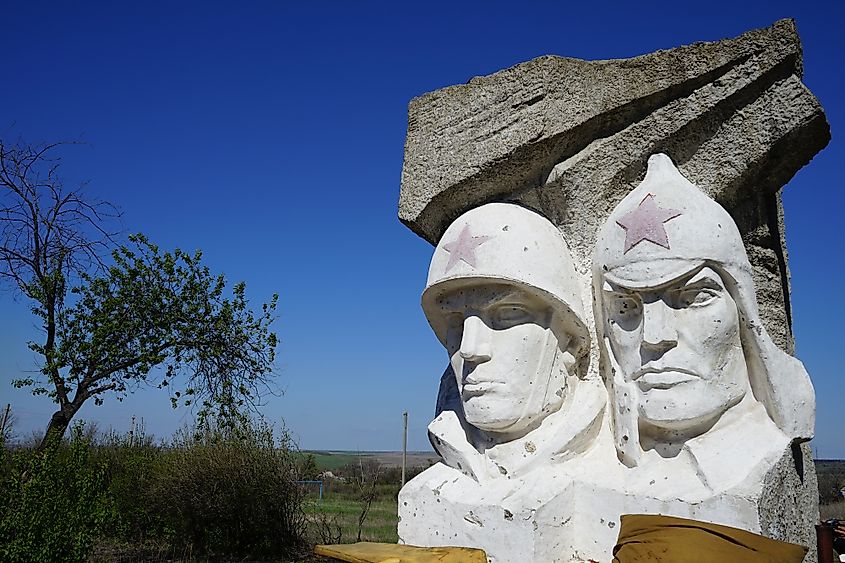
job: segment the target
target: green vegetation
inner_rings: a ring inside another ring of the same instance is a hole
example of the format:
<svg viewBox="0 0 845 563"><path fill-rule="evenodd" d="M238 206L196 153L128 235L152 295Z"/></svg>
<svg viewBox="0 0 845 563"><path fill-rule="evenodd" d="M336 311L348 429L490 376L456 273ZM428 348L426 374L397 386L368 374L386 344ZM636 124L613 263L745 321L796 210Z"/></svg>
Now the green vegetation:
<svg viewBox="0 0 845 563"><path fill-rule="evenodd" d="M0 561L22 562L257 560L266 561L321 561L310 553L312 544L364 541L397 542L397 497L400 486L400 468L379 466L376 454L314 454L298 451L283 431L281 435L265 424L214 424L207 418L203 424L181 430L165 443L157 444L141 430L131 434L87 435L79 423L64 441L52 439L45 449L0 447ZM313 479L330 466L339 478L324 480L324 499L319 500L317 487L296 482ZM408 479L424 468L410 468Z"/></svg>
<svg viewBox="0 0 845 563"><path fill-rule="evenodd" d="M192 558L286 560L308 552L302 490L296 483L308 466L308 459L294 451L286 435L278 436L264 424L234 426L206 424L179 432L168 444L156 446L146 436L109 436L94 443L83 437L81 428L75 429L70 440L40 450L3 448L0 463L0 561L52 562L96 560L179 560Z"/></svg>
<svg viewBox="0 0 845 563"><path fill-rule="evenodd" d="M109 499L102 494L105 478L102 466L92 460L88 440L82 436L81 427L76 427L69 444L63 445L54 440L40 451L9 452L4 446L0 452L0 560L8 563L39 561L84 561L91 549L96 534L110 518Z"/></svg>
<svg viewBox="0 0 845 563"><path fill-rule="evenodd" d="M384 467L379 465L377 454L334 454L338 458L314 456L319 470L324 471L329 468L321 463L330 462L336 478L324 479L324 498L320 502L313 491L309 492L304 507L307 517L309 536L319 543L327 544L366 541L397 543L398 505L397 499L401 480L401 470L397 467ZM407 473L407 479L412 478L427 467L410 467ZM341 457L351 458L351 462L339 467L334 463Z"/></svg>
<svg viewBox="0 0 845 563"><path fill-rule="evenodd" d="M309 535L319 541L338 539L330 543L347 543L357 541L358 520L361 510L361 502L355 498L344 498L343 494L330 493L320 502L312 500L305 503L304 508L308 519ZM397 501L395 497L381 497L373 502L362 528L361 541L394 543L398 541L397 529L398 519ZM321 516L325 516L329 524L335 526L331 531L335 534L335 538L328 536L324 538L320 536Z"/></svg>
<svg viewBox="0 0 845 563"><path fill-rule="evenodd" d="M317 467L322 471L333 471L340 468L357 462L359 456L347 453L317 452L310 452L310 455L313 455Z"/></svg>

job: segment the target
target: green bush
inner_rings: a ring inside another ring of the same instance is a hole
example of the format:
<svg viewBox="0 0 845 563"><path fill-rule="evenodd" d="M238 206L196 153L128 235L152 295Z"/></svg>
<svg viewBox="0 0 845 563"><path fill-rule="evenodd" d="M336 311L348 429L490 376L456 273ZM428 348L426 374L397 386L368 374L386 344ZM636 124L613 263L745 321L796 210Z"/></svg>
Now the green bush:
<svg viewBox="0 0 845 563"><path fill-rule="evenodd" d="M245 428L233 429L221 426L194 432L183 431L169 447L161 450L158 468L146 494L146 509L171 531L174 547L208 555L275 556L293 553L302 548L305 529L304 515L301 509L302 492L295 482L299 477L299 464L302 457L294 452L286 435L277 443L270 428L265 425L253 425Z"/></svg>
<svg viewBox="0 0 845 563"><path fill-rule="evenodd" d="M154 445L152 438L145 435L142 430L137 436L109 434L96 450L97 458L103 466L107 468L108 494L112 509L109 525L110 538L143 544L148 537L159 538L171 535L166 532L167 525L150 507L149 492L155 481L159 470L161 454L160 448Z"/></svg>
<svg viewBox="0 0 845 563"><path fill-rule="evenodd" d="M69 444L54 442L41 451L20 450L13 453L4 447L0 452L2 468L0 492L0 559L5 562L47 562L84 561L90 552L95 536L109 515L109 506L104 491L104 471L90 462L90 441L82 436L82 425L77 425L72 431Z"/></svg>
<svg viewBox="0 0 845 563"><path fill-rule="evenodd" d="M189 553L202 557L276 557L297 556L305 545L305 517L302 511L303 491L295 481L316 471L312 459L297 452L284 432L279 440L268 425L247 423L238 429L228 426L183 430L167 445L158 446L142 432L133 436L111 434L95 446L82 433L82 426L75 427L67 444L55 444L42 451L31 449L10 450L0 443L0 562L40 562L83 561L90 557L101 560L135 559L151 552L176 557Z"/></svg>

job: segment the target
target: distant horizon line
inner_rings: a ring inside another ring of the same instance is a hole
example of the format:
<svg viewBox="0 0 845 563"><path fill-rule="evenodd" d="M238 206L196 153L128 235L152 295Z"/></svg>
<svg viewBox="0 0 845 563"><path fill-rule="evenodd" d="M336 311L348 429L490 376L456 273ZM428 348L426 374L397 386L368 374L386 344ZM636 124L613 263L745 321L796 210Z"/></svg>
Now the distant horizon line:
<svg viewBox="0 0 845 563"><path fill-rule="evenodd" d="M311 453L323 453L332 454L336 453L341 454L366 454L389 453L397 453L401 454L403 450L351 450L329 449L311 449L301 448L299 451ZM438 453L432 450L407 450L407 454L431 454L439 457Z"/></svg>

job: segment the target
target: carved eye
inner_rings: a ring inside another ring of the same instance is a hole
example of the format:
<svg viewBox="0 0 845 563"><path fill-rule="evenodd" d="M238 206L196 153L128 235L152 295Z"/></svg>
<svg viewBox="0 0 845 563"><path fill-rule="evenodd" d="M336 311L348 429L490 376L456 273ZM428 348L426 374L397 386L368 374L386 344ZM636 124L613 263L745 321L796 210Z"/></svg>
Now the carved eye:
<svg viewBox="0 0 845 563"><path fill-rule="evenodd" d="M463 323L464 319L462 314L455 313L447 315L447 333L446 337L447 341L447 348L450 353L450 355L459 348L463 333Z"/></svg>
<svg viewBox="0 0 845 563"><path fill-rule="evenodd" d="M636 297L628 294L608 292L606 301L607 305L607 316L609 321L618 325L625 330L630 330L638 325L641 315L641 305L640 300Z"/></svg>
<svg viewBox="0 0 845 563"><path fill-rule="evenodd" d="M701 307L709 304L719 297L719 292L715 289L703 287L682 290L679 294L678 299L678 305L683 308L692 307Z"/></svg>
<svg viewBox="0 0 845 563"><path fill-rule="evenodd" d="M628 316L632 314L638 314L639 310L639 301L633 297L622 295L616 295L612 301L612 306L614 309L614 314L617 315Z"/></svg>
<svg viewBox="0 0 845 563"><path fill-rule="evenodd" d="M495 329L504 329L534 321L534 316L528 309L521 305L515 304L505 304L496 308L493 312L492 319Z"/></svg>

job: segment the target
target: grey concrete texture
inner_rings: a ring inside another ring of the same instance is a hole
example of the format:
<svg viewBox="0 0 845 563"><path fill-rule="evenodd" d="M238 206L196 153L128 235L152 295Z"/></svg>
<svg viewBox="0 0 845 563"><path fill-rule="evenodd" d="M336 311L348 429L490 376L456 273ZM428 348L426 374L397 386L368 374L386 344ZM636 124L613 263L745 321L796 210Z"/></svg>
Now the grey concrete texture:
<svg viewBox="0 0 845 563"><path fill-rule="evenodd" d="M818 494L818 482L809 444L793 445L767 473L762 481L762 494L758 502L758 510L762 532L765 536L809 547L803 563L817 563L815 524L819 521Z"/></svg>
<svg viewBox="0 0 845 563"><path fill-rule="evenodd" d="M547 55L486 76L420 96L411 101L399 204L399 219L424 239L435 244L448 225L465 210L493 201L518 202L546 216L560 228L568 240L576 263L587 271L596 231L617 203L644 177L648 156L658 152L667 153L685 176L728 209L742 232L752 265L764 322L775 342L790 354L793 349L783 214L778 191L830 141L829 126L819 102L801 82L802 50L793 20L781 20L767 28L750 31L736 38L690 45L628 59L592 61Z"/></svg>

